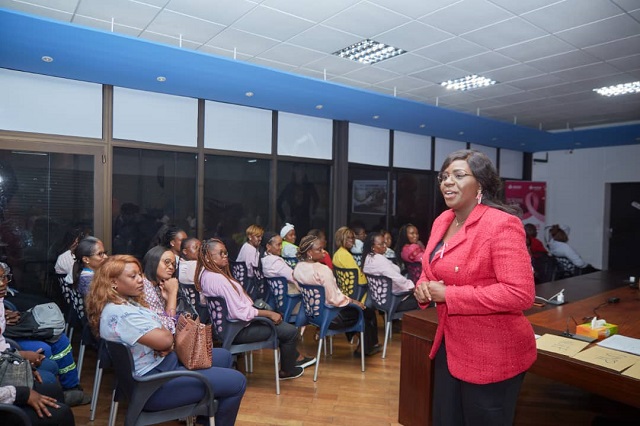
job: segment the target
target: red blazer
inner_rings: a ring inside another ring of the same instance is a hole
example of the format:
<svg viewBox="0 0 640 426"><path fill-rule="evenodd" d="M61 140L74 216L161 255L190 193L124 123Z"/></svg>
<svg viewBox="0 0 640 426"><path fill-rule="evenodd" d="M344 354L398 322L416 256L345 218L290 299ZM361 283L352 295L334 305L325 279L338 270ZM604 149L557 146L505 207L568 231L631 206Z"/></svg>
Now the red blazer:
<svg viewBox="0 0 640 426"><path fill-rule="evenodd" d="M439 323L430 356L433 359L444 337L447 351L449 372L455 377L470 383L481 384L493 383L505 380L525 371L533 364L537 355L534 331L522 311L531 307L535 297L534 280L522 223L517 217L484 205L477 205L459 231L436 254L430 263L430 256L454 219L453 210L445 211L435 220L423 259L423 271L420 280L444 281L447 286L445 295L446 302L437 304Z"/></svg>

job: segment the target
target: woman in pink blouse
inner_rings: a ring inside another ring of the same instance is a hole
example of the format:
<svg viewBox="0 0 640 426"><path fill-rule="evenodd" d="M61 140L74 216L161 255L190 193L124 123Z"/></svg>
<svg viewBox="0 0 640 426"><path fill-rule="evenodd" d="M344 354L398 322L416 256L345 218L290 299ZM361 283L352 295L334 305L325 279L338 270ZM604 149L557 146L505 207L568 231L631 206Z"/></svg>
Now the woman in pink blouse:
<svg viewBox="0 0 640 426"><path fill-rule="evenodd" d="M358 314L356 305L364 311L365 328L364 332L366 355L370 356L380 352L380 346L378 342L377 323L374 310L365 308L364 304L357 300L351 299L343 294L338 287L332 271L325 265L319 262L323 256L322 242L316 236L308 235L301 240L299 247L299 256L300 262L296 265L293 275L298 283L321 285L325 290L325 304L343 308L329 327L341 328L351 326L357 322ZM360 356L359 347L355 352L355 356Z"/></svg>
<svg viewBox="0 0 640 426"><path fill-rule="evenodd" d="M315 363L315 358L306 358L297 351L296 346L299 335L296 327L283 321L281 314L272 311L255 309L251 299L240 284L232 276L229 267L228 252L223 242L217 239L210 239L203 242L198 257L197 270L201 272L199 278L196 282L196 288L203 296L224 298L227 305L229 320L249 321L256 317L265 317L274 322L279 342L280 354L280 380L297 378L303 375L304 368ZM267 325L257 322L250 324L240 331L233 342L238 344L261 341L269 337L271 330Z"/></svg>
<svg viewBox="0 0 640 426"><path fill-rule="evenodd" d="M237 262L244 262L247 267L247 273L249 277L254 277L254 269L258 268L259 262L259 256L258 249L264 233L264 229L260 225L252 224L246 230L246 236L247 240L241 248L236 259Z"/></svg>
<svg viewBox="0 0 640 426"><path fill-rule="evenodd" d="M415 286L412 280L403 276L400 271L400 268L385 256L387 247L384 235L378 232L369 233L364 243L363 250L363 272L367 274L389 277L392 281L392 293L396 294L414 290ZM397 312L419 309L418 303L413 293L404 298L397 308Z"/></svg>
<svg viewBox="0 0 640 426"><path fill-rule="evenodd" d="M422 262L422 258L425 248L423 243L419 239L419 233L416 227L411 224L407 224L400 227L398 239L395 251L397 256L398 252L403 262L408 263Z"/></svg>
<svg viewBox="0 0 640 426"><path fill-rule="evenodd" d="M284 260L280 255L282 246L282 237L272 232L266 232L263 236L259 248L259 261L264 277L270 278L283 277L287 279L288 285L288 294L299 294L299 290L293 276L293 270Z"/></svg>

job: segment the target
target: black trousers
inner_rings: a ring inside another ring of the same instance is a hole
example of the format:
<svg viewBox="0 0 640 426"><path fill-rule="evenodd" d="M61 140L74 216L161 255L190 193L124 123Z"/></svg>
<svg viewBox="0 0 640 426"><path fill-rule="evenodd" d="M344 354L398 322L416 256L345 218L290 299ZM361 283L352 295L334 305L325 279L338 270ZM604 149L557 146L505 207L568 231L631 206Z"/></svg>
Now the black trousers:
<svg viewBox="0 0 640 426"><path fill-rule="evenodd" d="M517 400L520 389L525 373L520 374L512 378L500 382L481 385L469 383L455 378L450 374L447 364L447 358L445 346L443 341L435 357L434 391L433 402L433 426L509 426L513 425Z"/></svg>
<svg viewBox="0 0 640 426"><path fill-rule="evenodd" d="M281 371L288 374L293 372L299 353L296 348L298 337L298 331L296 327L291 324L282 321L279 325L275 325L277 337L279 341L280 357L280 367ZM271 335L271 330L269 326L258 322L254 322L238 333L233 343L251 343L265 340Z"/></svg>
<svg viewBox="0 0 640 426"><path fill-rule="evenodd" d="M51 417L44 416L43 418L40 418L32 407L25 405L20 407L27 415L30 419L33 426L74 426L75 422L74 415L70 407L64 404L64 396L61 387L57 384L45 384L35 383L34 388L37 392L57 399L59 408L47 407L51 414ZM4 413L0 424L10 426L23 424L16 416Z"/></svg>
<svg viewBox="0 0 640 426"><path fill-rule="evenodd" d="M378 331L377 320L374 309L367 308L363 310L364 316L364 341L364 349L365 353L378 344ZM332 322L329 327L331 329L339 329L352 326L356 324L358 319L358 309L351 306L346 306L341 309L337 317Z"/></svg>

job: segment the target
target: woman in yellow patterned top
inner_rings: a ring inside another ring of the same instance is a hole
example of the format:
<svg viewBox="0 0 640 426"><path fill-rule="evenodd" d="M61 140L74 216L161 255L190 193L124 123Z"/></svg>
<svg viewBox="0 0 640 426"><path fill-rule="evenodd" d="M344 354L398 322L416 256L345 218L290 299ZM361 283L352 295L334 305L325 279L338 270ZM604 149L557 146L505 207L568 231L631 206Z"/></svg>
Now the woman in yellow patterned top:
<svg viewBox="0 0 640 426"><path fill-rule="evenodd" d="M358 272L357 285L366 285L367 281L365 275L357 264L351 252L350 251L354 244L355 240L355 233L350 228L343 226L336 231L335 236L335 242L337 249L333 256L332 260L334 267L349 269L356 269Z"/></svg>

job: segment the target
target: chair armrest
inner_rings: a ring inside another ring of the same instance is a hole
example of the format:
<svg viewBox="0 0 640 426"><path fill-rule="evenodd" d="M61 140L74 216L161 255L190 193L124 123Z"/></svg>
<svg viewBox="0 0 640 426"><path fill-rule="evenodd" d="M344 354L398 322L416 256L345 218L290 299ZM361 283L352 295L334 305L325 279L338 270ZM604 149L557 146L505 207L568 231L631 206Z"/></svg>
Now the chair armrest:
<svg viewBox="0 0 640 426"><path fill-rule="evenodd" d="M396 293L392 293L393 296L398 297L402 297L410 295L414 293L413 290L409 290L407 291Z"/></svg>
<svg viewBox="0 0 640 426"><path fill-rule="evenodd" d="M146 376L135 376L134 380L139 383L139 387L136 392L135 397L135 404L141 411L151 396L164 384L174 379L184 377L190 377L201 381L205 386L205 395L201 401L209 400L209 404L213 404L215 396L213 386L207 380L205 376L194 371L184 370L178 370L163 372Z"/></svg>

